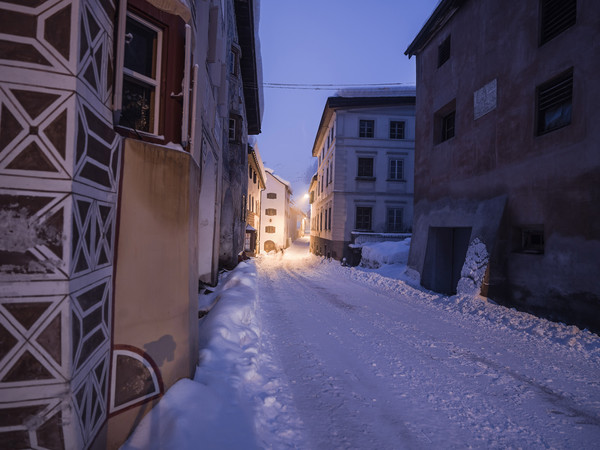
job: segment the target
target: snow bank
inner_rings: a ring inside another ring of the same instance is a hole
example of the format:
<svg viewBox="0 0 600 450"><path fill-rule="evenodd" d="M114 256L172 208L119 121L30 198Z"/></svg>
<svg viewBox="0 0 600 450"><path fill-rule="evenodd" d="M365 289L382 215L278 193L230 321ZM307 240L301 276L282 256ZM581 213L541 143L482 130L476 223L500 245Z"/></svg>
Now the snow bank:
<svg viewBox="0 0 600 450"><path fill-rule="evenodd" d="M376 269L386 264L406 264L410 247L410 239L406 239L402 241L369 242L362 245L362 253L360 265L363 267Z"/></svg>
<svg viewBox="0 0 600 450"><path fill-rule="evenodd" d="M468 247L464 265L461 271L461 278L458 283L457 288L457 293L461 294L476 295L480 293L483 281L489 262L489 255L484 243L477 238L475 238Z"/></svg>
<svg viewBox="0 0 600 450"><path fill-rule="evenodd" d="M201 308L210 305L210 312L200 321L200 360L193 380L185 379L179 381L171 387L157 405L146 415L122 449L233 449L245 449L294 447L300 425L288 416L285 388L279 380L284 378L261 349L260 328L256 313L258 294L256 268L253 261L239 263L235 270L225 274L214 291L207 295L199 294L199 304Z"/></svg>

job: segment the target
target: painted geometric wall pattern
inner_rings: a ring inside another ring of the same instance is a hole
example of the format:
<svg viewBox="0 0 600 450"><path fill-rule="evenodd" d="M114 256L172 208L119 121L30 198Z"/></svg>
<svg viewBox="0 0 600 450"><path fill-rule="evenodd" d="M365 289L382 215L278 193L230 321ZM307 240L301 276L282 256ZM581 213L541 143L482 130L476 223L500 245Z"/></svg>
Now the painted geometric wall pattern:
<svg viewBox="0 0 600 450"><path fill-rule="evenodd" d="M73 154L66 149L73 147L75 131L75 95L70 91L6 83L0 89L0 174L27 176L34 176L57 179L70 179L73 172Z"/></svg>
<svg viewBox="0 0 600 450"><path fill-rule="evenodd" d="M76 411L75 415L78 419L80 429L82 433L81 437L85 444L89 444L90 440L95 436L107 416L107 399L109 384L109 369L110 363L108 351L103 358L97 360L93 366L92 370L88 372L82 383L74 389L73 401Z"/></svg>
<svg viewBox="0 0 600 450"><path fill-rule="evenodd" d="M81 99L78 103L77 120L77 134L75 150L76 159L75 180L97 189L116 192L118 188L118 182L120 163L121 138L114 131L111 124L94 112L90 104Z"/></svg>
<svg viewBox="0 0 600 450"><path fill-rule="evenodd" d="M71 295L72 302L71 319L71 329L72 343L71 341L73 371L75 376L89 369L88 363L95 364L93 361L100 356L96 353L103 347L107 347L110 341L110 336L112 285L112 278L108 277ZM104 357L101 350L100 357Z"/></svg>
<svg viewBox="0 0 600 450"><path fill-rule="evenodd" d="M70 365L68 347L69 335L67 325L69 321L69 302L66 296L46 296L39 297L0 298L0 388L15 387L33 384L51 384L66 381L70 376Z"/></svg>
<svg viewBox="0 0 600 450"><path fill-rule="evenodd" d="M70 36L76 36L73 32L77 26L77 17L72 10L78 6L70 0L5 0L6 7L0 7L0 22L2 26L0 33L0 64L60 73L71 74L76 74L76 46Z"/></svg>
<svg viewBox="0 0 600 450"><path fill-rule="evenodd" d="M65 448L65 437L63 431L63 412L61 403L59 399L42 399L44 400L26 401L0 405L0 449L16 449L35 448L58 449Z"/></svg>
<svg viewBox="0 0 600 450"><path fill-rule="evenodd" d="M115 8L111 1L89 1L80 8L80 24L78 62L78 77L94 94L101 102L110 108L112 97L113 71L114 71L113 56L112 24L115 16Z"/></svg>
<svg viewBox="0 0 600 450"><path fill-rule="evenodd" d="M111 203L95 200L85 197L74 195L72 231L71 236L72 261L71 276L79 276L112 264L113 259L115 224L115 206Z"/></svg>
<svg viewBox="0 0 600 450"><path fill-rule="evenodd" d="M0 403L0 448L84 448L91 443L106 419L111 338L112 290L111 268L114 256L116 205L120 167L120 137L113 131L111 107L114 64L113 45L115 0L1 0L0 8L0 174L7 182L0 186L0 233L5 236L0 243L0 282L9 282L11 294L0 292L0 326L0 393L6 393L10 400ZM19 283L27 287L27 294L19 294ZM70 395L48 394L70 389Z"/></svg>
<svg viewBox="0 0 600 450"><path fill-rule="evenodd" d="M70 264L69 246L65 237L70 235L71 219L71 204L72 196L62 193L30 191L20 190L16 196L14 190L0 189L0 223L4 238L0 248L0 280L9 280L13 281L34 279L55 280L67 280Z"/></svg>

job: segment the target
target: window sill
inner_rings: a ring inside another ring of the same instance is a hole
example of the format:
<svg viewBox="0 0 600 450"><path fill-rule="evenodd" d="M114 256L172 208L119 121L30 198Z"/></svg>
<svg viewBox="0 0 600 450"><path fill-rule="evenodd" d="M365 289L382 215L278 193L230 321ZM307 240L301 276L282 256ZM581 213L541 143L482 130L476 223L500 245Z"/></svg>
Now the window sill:
<svg viewBox="0 0 600 450"><path fill-rule="evenodd" d="M376 179L376 177L367 177L357 176L356 179L358 181L375 181Z"/></svg>
<svg viewBox="0 0 600 450"><path fill-rule="evenodd" d="M388 179L385 181L390 182L401 183L405 183L408 182L404 179Z"/></svg>

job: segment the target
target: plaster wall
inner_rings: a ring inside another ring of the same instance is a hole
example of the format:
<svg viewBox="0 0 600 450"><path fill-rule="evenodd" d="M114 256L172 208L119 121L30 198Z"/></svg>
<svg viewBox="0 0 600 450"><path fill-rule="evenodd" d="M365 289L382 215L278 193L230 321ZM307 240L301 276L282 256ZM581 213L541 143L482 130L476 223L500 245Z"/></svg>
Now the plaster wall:
<svg viewBox="0 0 600 450"><path fill-rule="evenodd" d="M260 250L264 253L264 246L267 241L272 241L280 248L287 248L287 236L286 231L288 223L286 216L286 193L287 189L285 185L275 178L268 170L266 173L266 189L262 191L261 210L261 239L262 245ZM266 214L266 209L275 208L278 214L271 216ZM275 233L267 233L265 228L269 226L275 226ZM270 199L266 196L270 193L276 193L276 199Z"/></svg>
<svg viewBox="0 0 600 450"><path fill-rule="evenodd" d="M487 1L467 1L417 56L417 106L415 192L416 209L426 216L441 214L440 206L455 201L482 201L505 195L507 200L495 243L485 242L494 248L490 269L489 295L497 300L552 317L600 329L600 281L592 274L598 271L598 258L589 251L600 246L600 215L597 205L600 198L600 154L597 149L600 133L596 101L599 85L600 59L591 57L581 42L595 42L600 24L599 4L590 0L577 1L577 24L540 47L538 41L539 13L538 2L517 2L508 9L501 2ZM573 67L572 119L570 125L540 136L536 136L536 87ZM543 255L522 254L517 251L520 226L543 225L545 244ZM454 100L456 105L456 136L438 144L435 113ZM497 84L495 109L475 119L474 93L493 80ZM424 244L419 236L426 231L416 229L408 265L422 271L421 256ZM442 67L437 68L437 48L449 34L451 38L451 57ZM443 222L453 222L449 212Z"/></svg>
<svg viewBox="0 0 600 450"><path fill-rule="evenodd" d="M124 161L118 246L118 261L116 273L113 343L116 348L123 344L144 350L146 360L154 363L166 390L178 379L192 376L198 359L197 290L197 217L199 169L189 154L138 141L126 139L124 147ZM109 422L109 445L120 445L130 431L139 412L146 411L148 406L134 407L138 412L112 416Z"/></svg>

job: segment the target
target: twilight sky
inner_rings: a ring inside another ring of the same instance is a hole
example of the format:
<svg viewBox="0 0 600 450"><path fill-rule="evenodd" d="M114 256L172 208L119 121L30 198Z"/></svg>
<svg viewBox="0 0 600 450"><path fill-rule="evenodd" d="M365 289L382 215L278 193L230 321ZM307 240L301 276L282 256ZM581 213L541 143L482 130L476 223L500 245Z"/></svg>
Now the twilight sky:
<svg viewBox="0 0 600 450"><path fill-rule="evenodd" d="M337 86L342 84L415 83L415 57L409 60L403 53L438 4L438 0L373 0L369 2L362 0L261 0L260 21L259 27L263 65L263 81L267 83L332 84ZM314 163L311 153L318 126L327 97L334 95L336 90L278 89L264 87L265 107L261 132L257 139L261 155L266 166L291 183L295 201L305 209L307 205L301 198L307 190Z"/></svg>

